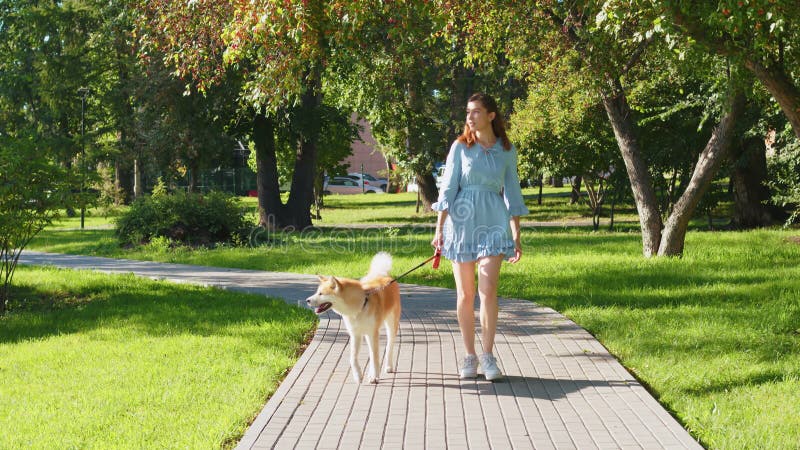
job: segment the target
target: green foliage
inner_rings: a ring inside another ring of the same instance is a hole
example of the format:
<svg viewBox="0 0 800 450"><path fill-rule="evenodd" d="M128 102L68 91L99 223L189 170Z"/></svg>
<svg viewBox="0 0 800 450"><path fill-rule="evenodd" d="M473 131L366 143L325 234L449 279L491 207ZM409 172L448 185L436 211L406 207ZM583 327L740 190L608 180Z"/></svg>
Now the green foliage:
<svg viewBox="0 0 800 450"><path fill-rule="evenodd" d="M325 87L326 92L337 104L354 109L369 122L380 149L404 169L416 175L432 173L435 162L444 160L453 131L451 103L454 98L454 68L464 49L451 47L439 34L446 18L433 2L404 2L380 4L376 3L352 2L348 7L347 13L360 19L341 31L361 46L342 45L341 57L331 63ZM465 103L457 106L457 114L463 125Z"/></svg>
<svg viewBox="0 0 800 450"><path fill-rule="evenodd" d="M157 198L166 196L168 193L166 184L162 177L158 177L157 181L152 190L151 196Z"/></svg>
<svg viewBox="0 0 800 450"><path fill-rule="evenodd" d="M19 255L31 240L35 236L56 217L60 208L71 205L72 195L66 172L62 167L52 162L32 137L10 138L0 134L0 315L5 312L8 299L8 290L12 281Z"/></svg>
<svg viewBox="0 0 800 450"><path fill-rule="evenodd" d="M579 175L589 179L595 179L611 167L623 167L615 141L597 92L587 88L586 76L577 69L580 64L578 55L574 52L556 61L531 78L527 99L515 102L515 112L510 119L510 138L517 143L520 153L521 167L520 178L536 178L541 172L556 175Z"/></svg>
<svg viewBox="0 0 800 450"><path fill-rule="evenodd" d="M177 242L193 245L208 245L216 243L233 242L249 231L244 211L240 208L236 199L228 194L217 192L206 194L190 194L179 192L171 195L157 195L141 198L133 203L130 209L117 218L116 234L122 244L138 244L152 241L156 237L167 238ZM157 242L164 243L163 239Z"/></svg>
<svg viewBox="0 0 800 450"><path fill-rule="evenodd" d="M786 221L787 226L793 223L800 222L800 140L794 138L786 129L775 143L780 150L774 157L768 159L769 171L771 175L769 185L773 195L772 199L773 203L780 205L790 210L790 215Z"/></svg>
<svg viewBox="0 0 800 450"><path fill-rule="evenodd" d="M768 66L779 60L788 67L795 67L800 60L800 50L796 47L800 39L800 33L795 25L800 12L800 4L793 0L721 0L698 2L686 2L678 0L659 1L646 0L635 2L614 1L615 7L620 4L631 3L637 7L652 8L656 14L661 14L664 19L661 23L674 32L687 32L703 46L724 48L729 56L740 61L749 59L762 61Z"/></svg>

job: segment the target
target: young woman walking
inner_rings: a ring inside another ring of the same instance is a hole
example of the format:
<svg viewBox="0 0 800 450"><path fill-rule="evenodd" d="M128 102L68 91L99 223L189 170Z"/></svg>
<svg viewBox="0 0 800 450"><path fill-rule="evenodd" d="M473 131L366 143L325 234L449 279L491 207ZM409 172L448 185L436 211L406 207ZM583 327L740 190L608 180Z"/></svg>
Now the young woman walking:
<svg viewBox="0 0 800 450"><path fill-rule="evenodd" d="M476 378L479 363L487 380L495 380L503 377L493 353L498 314L497 290L500 270L503 259L515 264L521 257L519 216L529 213L522 198L517 169L517 152L507 137L503 119L493 98L483 93L471 95L468 101L466 122L463 134L453 143L447 156L444 180L438 200L432 207L439 213L432 245L442 251L442 255L452 262L457 292L457 316L465 350L465 356L460 372L460 378ZM474 299L476 290L475 275L476 267L478 271L478 291L480 298L480 313L482 353L478 358L475 347L475 328Z"/></svg>

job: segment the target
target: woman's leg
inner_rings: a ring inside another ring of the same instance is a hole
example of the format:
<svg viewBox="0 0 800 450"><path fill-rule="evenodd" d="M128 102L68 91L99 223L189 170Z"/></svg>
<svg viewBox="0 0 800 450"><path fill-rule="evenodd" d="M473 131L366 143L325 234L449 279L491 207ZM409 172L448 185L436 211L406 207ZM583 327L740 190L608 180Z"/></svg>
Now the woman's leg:
<svg viewBox="0 0 800 450"><path fill-rule="evenodd" d="M478 289L481 302L480 311L480 318L482 334L483 353L492 353L495 338L498 314L498 309L497 289L500 269L503 261L504 255L499 255L482 258L478 261Z"/></svg>
<svg viewBox="0 0 800 450"><path fill-rule="evenodd" d="M452 262L454 278L457 290L457 316L462 338L467 355L475 355L475 325L474 308L475 286L475 261L460 263Z"/></svg>

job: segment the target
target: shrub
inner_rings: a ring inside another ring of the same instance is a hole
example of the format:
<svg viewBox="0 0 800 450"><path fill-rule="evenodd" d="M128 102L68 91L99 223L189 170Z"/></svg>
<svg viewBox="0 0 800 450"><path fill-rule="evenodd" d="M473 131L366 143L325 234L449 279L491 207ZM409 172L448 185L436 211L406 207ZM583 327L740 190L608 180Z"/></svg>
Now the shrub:
<svg viewBox="0 0 800 450"><path fill-rule="evenodd" d="M153 195L136 200L127 211L116 220L116 232L121 244L140 244L149 242L155 238L159 237L191 245L204 245L227 242L239 242L248 229L244 211L234 197L224 193L214 192L205 195L180 193Z"/></svg>

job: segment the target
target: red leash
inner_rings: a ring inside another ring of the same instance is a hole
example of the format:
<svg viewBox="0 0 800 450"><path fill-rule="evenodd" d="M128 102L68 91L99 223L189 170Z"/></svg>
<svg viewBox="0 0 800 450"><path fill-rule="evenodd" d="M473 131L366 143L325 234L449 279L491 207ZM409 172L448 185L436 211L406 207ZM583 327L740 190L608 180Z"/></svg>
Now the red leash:
<svg viewBox="0 0 800 450"><path fill-rule="evenodd" d="M440 261L441 255L441 251L437 248L433 256L430 257L421 263L402 274L394 278L389 284L390 284L399 280L407 275L423 266L432 260L433 260L432 268L438 269Z"/></svg>

